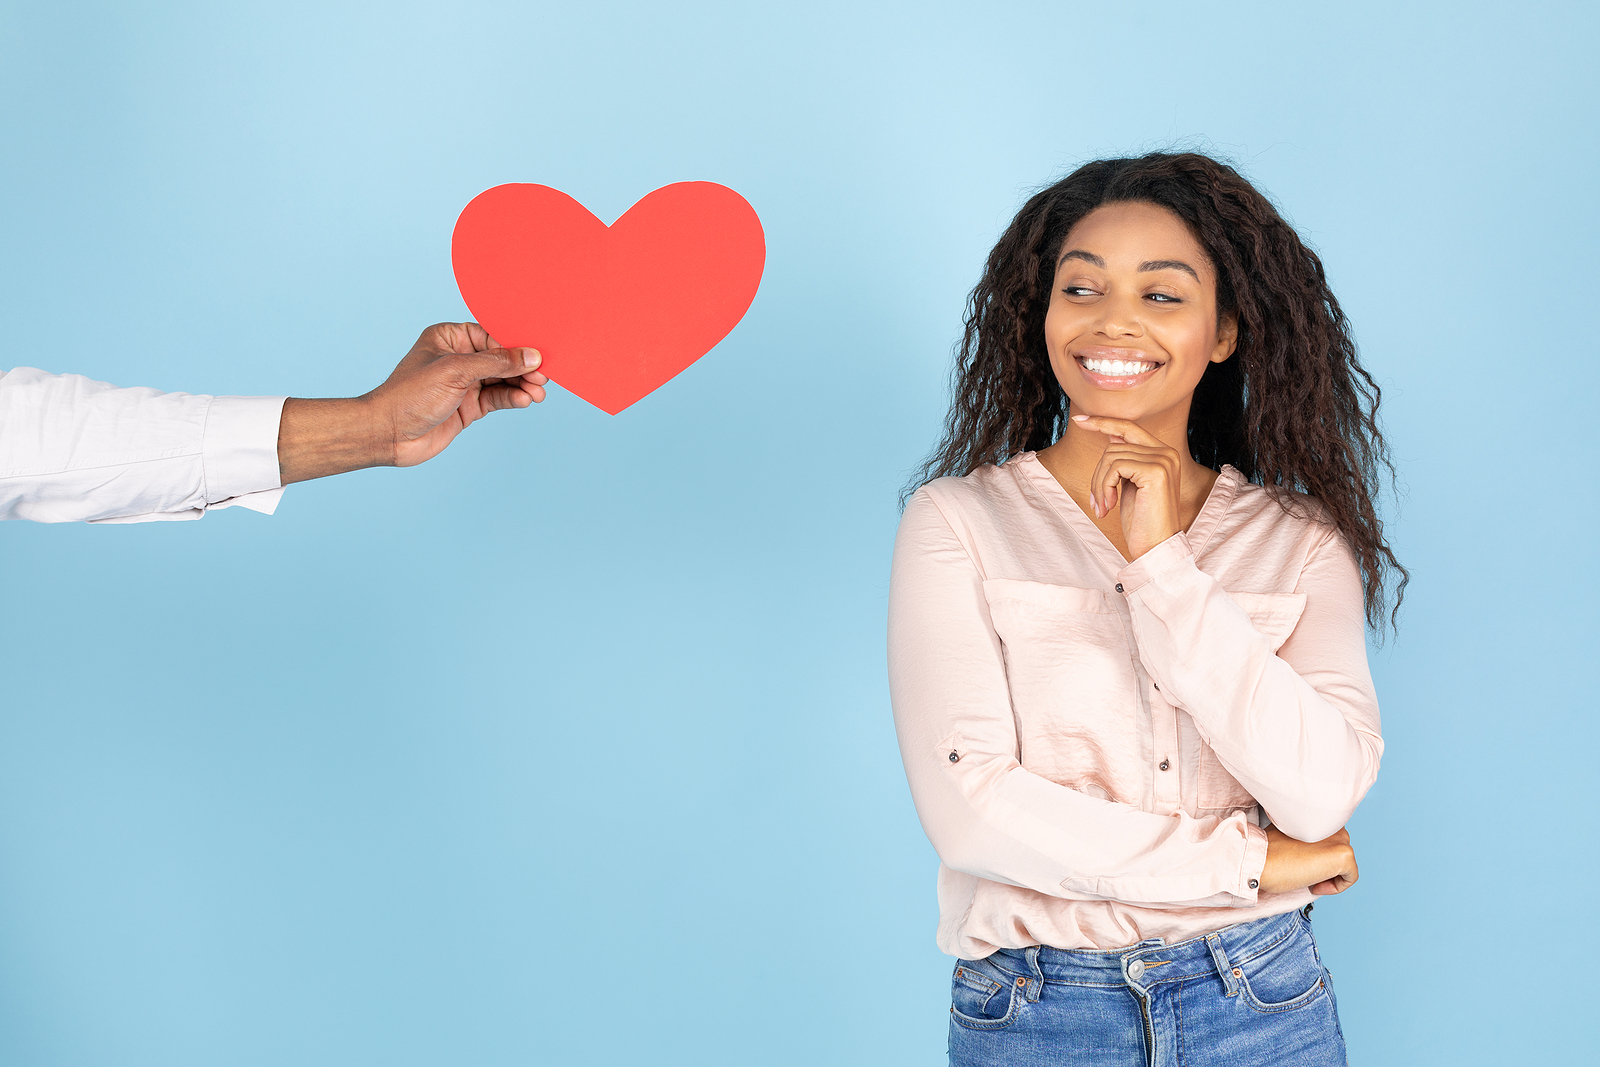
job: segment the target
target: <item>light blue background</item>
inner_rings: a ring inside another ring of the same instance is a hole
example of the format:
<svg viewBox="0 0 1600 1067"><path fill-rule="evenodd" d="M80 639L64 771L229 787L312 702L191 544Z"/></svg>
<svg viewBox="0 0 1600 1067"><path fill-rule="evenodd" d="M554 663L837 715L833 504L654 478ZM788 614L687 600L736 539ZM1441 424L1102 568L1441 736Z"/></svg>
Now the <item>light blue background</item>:
<svg viewBox="0 0 1600 1067"><path fill-rule="evenodd" d="M686 178L727 183L759 209L770 244L764 285L742 326L680 378L615 419L558 390L541 409L492 417L423 469L364 472L291 488L273 519L235 510L190 524L0 528L0 1062L12 1067L520 1064L931 1064L943 1061L949 963L933 946L935 860L912 811L891 729L882 659L886 580L899 486L935 439L962 302L992 241L1029 190L1093 155L1193 143L1237 160L1320 250L1384 395L1404 500L1387 508L1395 547L1414 575L1400 638L1373 655L1389 742L1382 777L1354 822L1362 884L1316 912L1356 1063L1546 1063L1588 1047L1587 942L1596 913L1594 692L1596 285L1595 7L1577 4L1114 5L748 4L275 4L0 7L0 361L196 393L354 395L379 381L427 323L466 316L450 275L449 234L458 210L489 185L532 180L565 189L609 222L650 189Z"/></svg>

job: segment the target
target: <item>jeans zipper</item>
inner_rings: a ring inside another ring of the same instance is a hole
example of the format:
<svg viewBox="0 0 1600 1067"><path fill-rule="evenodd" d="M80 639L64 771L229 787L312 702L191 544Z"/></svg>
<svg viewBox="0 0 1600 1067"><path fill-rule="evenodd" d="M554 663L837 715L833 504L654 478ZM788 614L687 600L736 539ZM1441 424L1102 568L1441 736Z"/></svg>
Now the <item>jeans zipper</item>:
<svg viewBox="0 0 1600 1067"><path fill-rule="evenodd" d="M1154 1061L1154 1049L1153 1030L1149 1010L1148 996L1138 995L1137 997L1140 1007L1146 1041L1146 1062L1153 1067Z"/></svg>

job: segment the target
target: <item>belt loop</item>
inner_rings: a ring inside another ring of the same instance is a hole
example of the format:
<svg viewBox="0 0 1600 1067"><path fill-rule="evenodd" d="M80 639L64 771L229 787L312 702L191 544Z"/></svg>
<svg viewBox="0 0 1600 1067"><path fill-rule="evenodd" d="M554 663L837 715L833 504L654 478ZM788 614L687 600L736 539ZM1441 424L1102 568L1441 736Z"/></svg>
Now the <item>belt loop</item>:
<svg viewBox="0 0 1600 1067"><path fill-rule="evenodd" d="M1231 997L1236 996L1239 991L1238 976L1236 970L1229 961L1221 942L1220 935L1216 932L1206 935L1206 942L1216 967L1226 989L1226 996Z"/></svg>
<svg viewBox="0 0 1600 1067"><path fill-rule="evenodd" d="M1024 950L1024 958L1032 975L1026 983L1025 992L1026 999L1030 1002L1037 1002L1042 994L1044 978L1039 960L1042 946L1034 945Z"/></svg>

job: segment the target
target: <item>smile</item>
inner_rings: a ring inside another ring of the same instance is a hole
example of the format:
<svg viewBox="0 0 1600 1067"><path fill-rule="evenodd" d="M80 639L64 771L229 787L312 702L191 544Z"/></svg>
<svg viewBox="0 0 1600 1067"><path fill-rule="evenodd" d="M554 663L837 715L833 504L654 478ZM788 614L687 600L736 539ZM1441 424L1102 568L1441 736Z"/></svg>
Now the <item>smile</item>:
<svg viewBox="0 0 1600 1067"><path fill-rule="evenodd" d="M1129 361L1113 359L1093 359L1083 358L1078 361L1087 370L1100 375L1119 377L1139 375L1156 368L1159 364L1152 361Z"/></svg>
<svg viewBox="0 0 1600 1067"><path fill-rule="evenodd" d="M1151 379L1165 364L1159 361L1131 358L1126 358L1138 354L1135 350L1101 348L1094 356L1084 353L1073 356L1087 381L1096 388L1110 390L1121 390L1134 388Z"/></svg>

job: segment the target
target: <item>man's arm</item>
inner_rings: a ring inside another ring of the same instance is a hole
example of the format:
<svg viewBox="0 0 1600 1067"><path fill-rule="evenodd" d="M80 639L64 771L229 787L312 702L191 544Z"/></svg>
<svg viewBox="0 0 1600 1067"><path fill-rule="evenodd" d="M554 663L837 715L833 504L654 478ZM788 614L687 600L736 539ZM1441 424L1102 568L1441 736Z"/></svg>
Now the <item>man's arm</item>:
<svg viewBox="0 0 1600 1067"><path fill-rule="evenodd" d="M537 352L502 349L476 324L442 324L426 330L387 381L363 397L337 400L221 397L118 388L74 375L54 375L24 367L0 376L0 517L45 521L127 522L197 518L210 509L238 504L271 513L285 484L369 466L415 465L437 454L468 424L492 410L542 401L547 378L536 371Z"/></svg>

